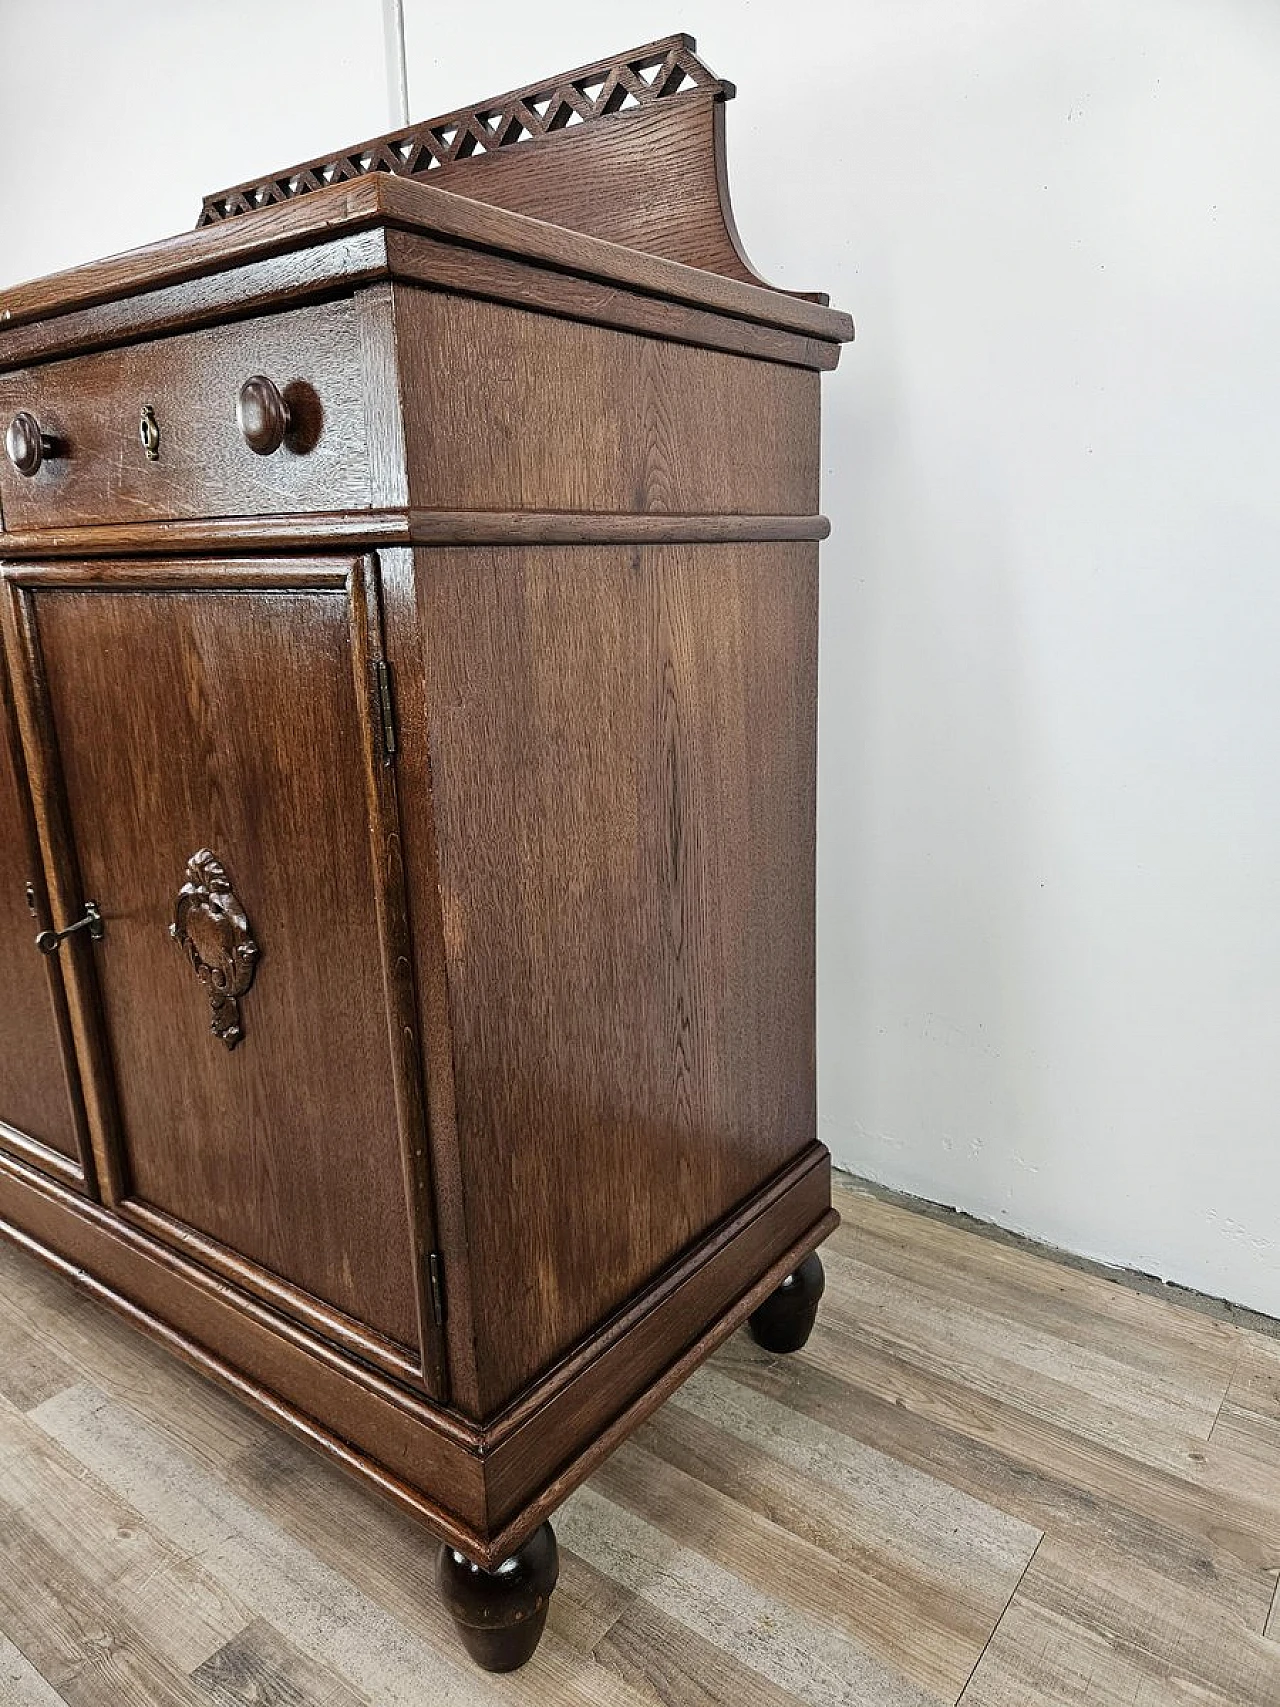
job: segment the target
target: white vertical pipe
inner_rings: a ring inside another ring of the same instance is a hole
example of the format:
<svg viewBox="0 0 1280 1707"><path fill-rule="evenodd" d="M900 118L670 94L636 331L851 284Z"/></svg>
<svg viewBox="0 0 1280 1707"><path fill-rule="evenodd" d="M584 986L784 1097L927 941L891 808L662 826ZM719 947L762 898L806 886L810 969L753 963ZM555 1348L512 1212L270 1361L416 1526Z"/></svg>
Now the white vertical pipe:
<svg viewBox="0 0 1280 1707"><path fill-rule="evenodd" d="M409 110L403 0L383 0L383 25L389 123L389 128L396 129L407 126L409 122Z"/></svg>

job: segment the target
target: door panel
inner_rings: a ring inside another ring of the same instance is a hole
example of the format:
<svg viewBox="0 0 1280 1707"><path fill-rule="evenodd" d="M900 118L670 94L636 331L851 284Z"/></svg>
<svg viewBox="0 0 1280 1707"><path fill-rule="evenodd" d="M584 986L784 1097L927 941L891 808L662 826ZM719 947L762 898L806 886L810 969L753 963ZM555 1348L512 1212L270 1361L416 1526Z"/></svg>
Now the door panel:
<svg viewBox="0 0 1280 1707"><path fill-rule="evenodd" d="M75 1184L84 1181L75 1064L64 1050L65 1006L59 966L35 950L35 937L47 919L43 879L35 847L3 659L0 657L0 1143ZM28 898L28 884L38 913L33 916Z"/></svg>
<svg viewBox="0 0 1280 1707"><path fill-rule="evenodd" d="M371 749L376 600L365 598L364 567L231 565L186 568L112 566L77 584L75 571L29 571L23 596L38 714L57 767L80 892L102 908L105 936L76 962L91 969L115 1094L115 1135L123 1212L305 1318L314 1299L419 1360L423 1279L413 1253L427 1205L402 1157L423 1151L402 1057L403 1012L387 1027L398 953L389 939L388 871L398 872L398 832L381 817L395 807ZM363 1352L378 1349L337 1323L336 1333ZM228 967L241 994L226 1002Z"/></svg>

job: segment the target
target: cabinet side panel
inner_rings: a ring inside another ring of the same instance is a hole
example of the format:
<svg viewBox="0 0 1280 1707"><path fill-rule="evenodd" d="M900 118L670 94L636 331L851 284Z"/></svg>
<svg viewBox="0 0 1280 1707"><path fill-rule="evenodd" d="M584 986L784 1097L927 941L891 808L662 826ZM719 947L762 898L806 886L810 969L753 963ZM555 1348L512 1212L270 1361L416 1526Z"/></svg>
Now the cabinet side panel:
<svg viewBox="0 0 1280 1707"><path fill-rule="evenodd" d="M739 545L454 549L419 554L432 710L432 760L468 1237L474 1265L476 1327L482 1409L492 1412L814 1139L814 857L817 571L814 545Z"/></svg>
<svg viewBox="0 0 1280 1707"><path fill-rule="evenodd" d="M675 343L472 298L403 287L396 297L412 504L425 508L665 513L813 514L818 504L818 373Z"/></svg>

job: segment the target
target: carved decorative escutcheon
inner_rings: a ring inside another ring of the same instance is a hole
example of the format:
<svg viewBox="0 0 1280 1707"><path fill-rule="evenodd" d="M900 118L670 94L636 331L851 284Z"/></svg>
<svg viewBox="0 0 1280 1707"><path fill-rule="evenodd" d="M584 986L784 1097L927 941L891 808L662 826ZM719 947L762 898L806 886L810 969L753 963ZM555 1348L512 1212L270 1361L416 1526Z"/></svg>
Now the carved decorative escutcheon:
<svg viewBox="0 0 1280 1707"><path fill-rule="evenodd" d="M238 1004L253 982L259 950L251 935L249 921L234 892L224 866L209 849L201 849L187 863L186 881L178 893L170 934L185 951L208 996L212 1010L211 1031L231 1050L244 1037Z"/></svg>

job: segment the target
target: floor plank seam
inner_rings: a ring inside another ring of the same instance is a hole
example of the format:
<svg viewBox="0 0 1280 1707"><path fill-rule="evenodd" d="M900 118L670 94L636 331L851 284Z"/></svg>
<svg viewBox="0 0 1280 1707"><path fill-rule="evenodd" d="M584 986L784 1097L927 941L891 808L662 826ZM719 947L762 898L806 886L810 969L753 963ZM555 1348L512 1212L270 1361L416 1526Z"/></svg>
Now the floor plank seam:
<svg viewBox="0 0 1280 1707"><path fill-rule="evenodd" d="M600 1655L600 1650L626 1618L634 1612L636 1601L644 1601L644 1596L632 1591L614 1616L591 1644L586 1655L597 1665L603 1664ZM566 1557L574 1557L565 1550L561 1550L562 1565Z"/></svg>
<svg viewBox="0 0 1280 1707"><path fill-rule="evenodd" d="M65 1701L63 1693L56 1685L50 1673L53 1668L47 1670L35 1661L8 1633L4 1632L4 1638L31 1669L33 1673L45 1683L55 1699L61 1703Z"/></svg>
<svg viewBox="0 0 1280 1707"><path fill-rule="evenodd" d="M656 1707L656 1702L792 1707L814 1700L947 1707L1196 1702L1212 1707L1280 1707L1280 1352L1239 1327L1192 1334L1153 1319L1163 1354L1148 1345L1142 1311L1112 1317L1113 1286L1071 1287L1060 1305L1055 1270L969 1255L910 1209L868 1212L875 1248L830 1262L825 1322L802 1360L770 1359L737 1335L628 1450L598 1472L561 1516L566 1599L553 1619L539 1698L548 1707ZM336 1707L422 1701L423 1707L515 1707L517 1695L464 1675L419 1600L430 1573L417 1534L351 1495L325 1516L336 1494L314 1459L81 1301L63 1279L0 1264L0 1505L16 1507L0 1614L0 1707L168 1707L248 1700ZM843 1539L861 1515L865 1534L846 1559L870 1591L852 1614ZM962 1280L951 1296L937 1282L953 1256ZM1095 1362L1089 1332L1095 1310L1106 1332ZM1132 1370L1132 1389L1119 1386L1106 1357ZM876 1333L861 1322L873 1279Z"/></svg>
<svg viewBox="0 0 1280 1707"><path fill-rule="evenodd" d="M1041 1532L1040 1538L1027 1561L977 1658L956 1701L955 1707L963 1707L963 1701L969 1690L975 1675L1019 1592L1027 1574L1035 1560L1045 1539L1045 1532Z"/></svg>
<svg viewBox="0 0 1280 1707"><path fill-rule="evenodd" d="M1231 1392L1239 1359L1237 1359L1237 1363L1233 1367L1231 1375L1226 1388L1218 1404L1213 1420L1205 1437L1206 1441L1212 1441L1222 1415L1223 1409Z"/></svg>

